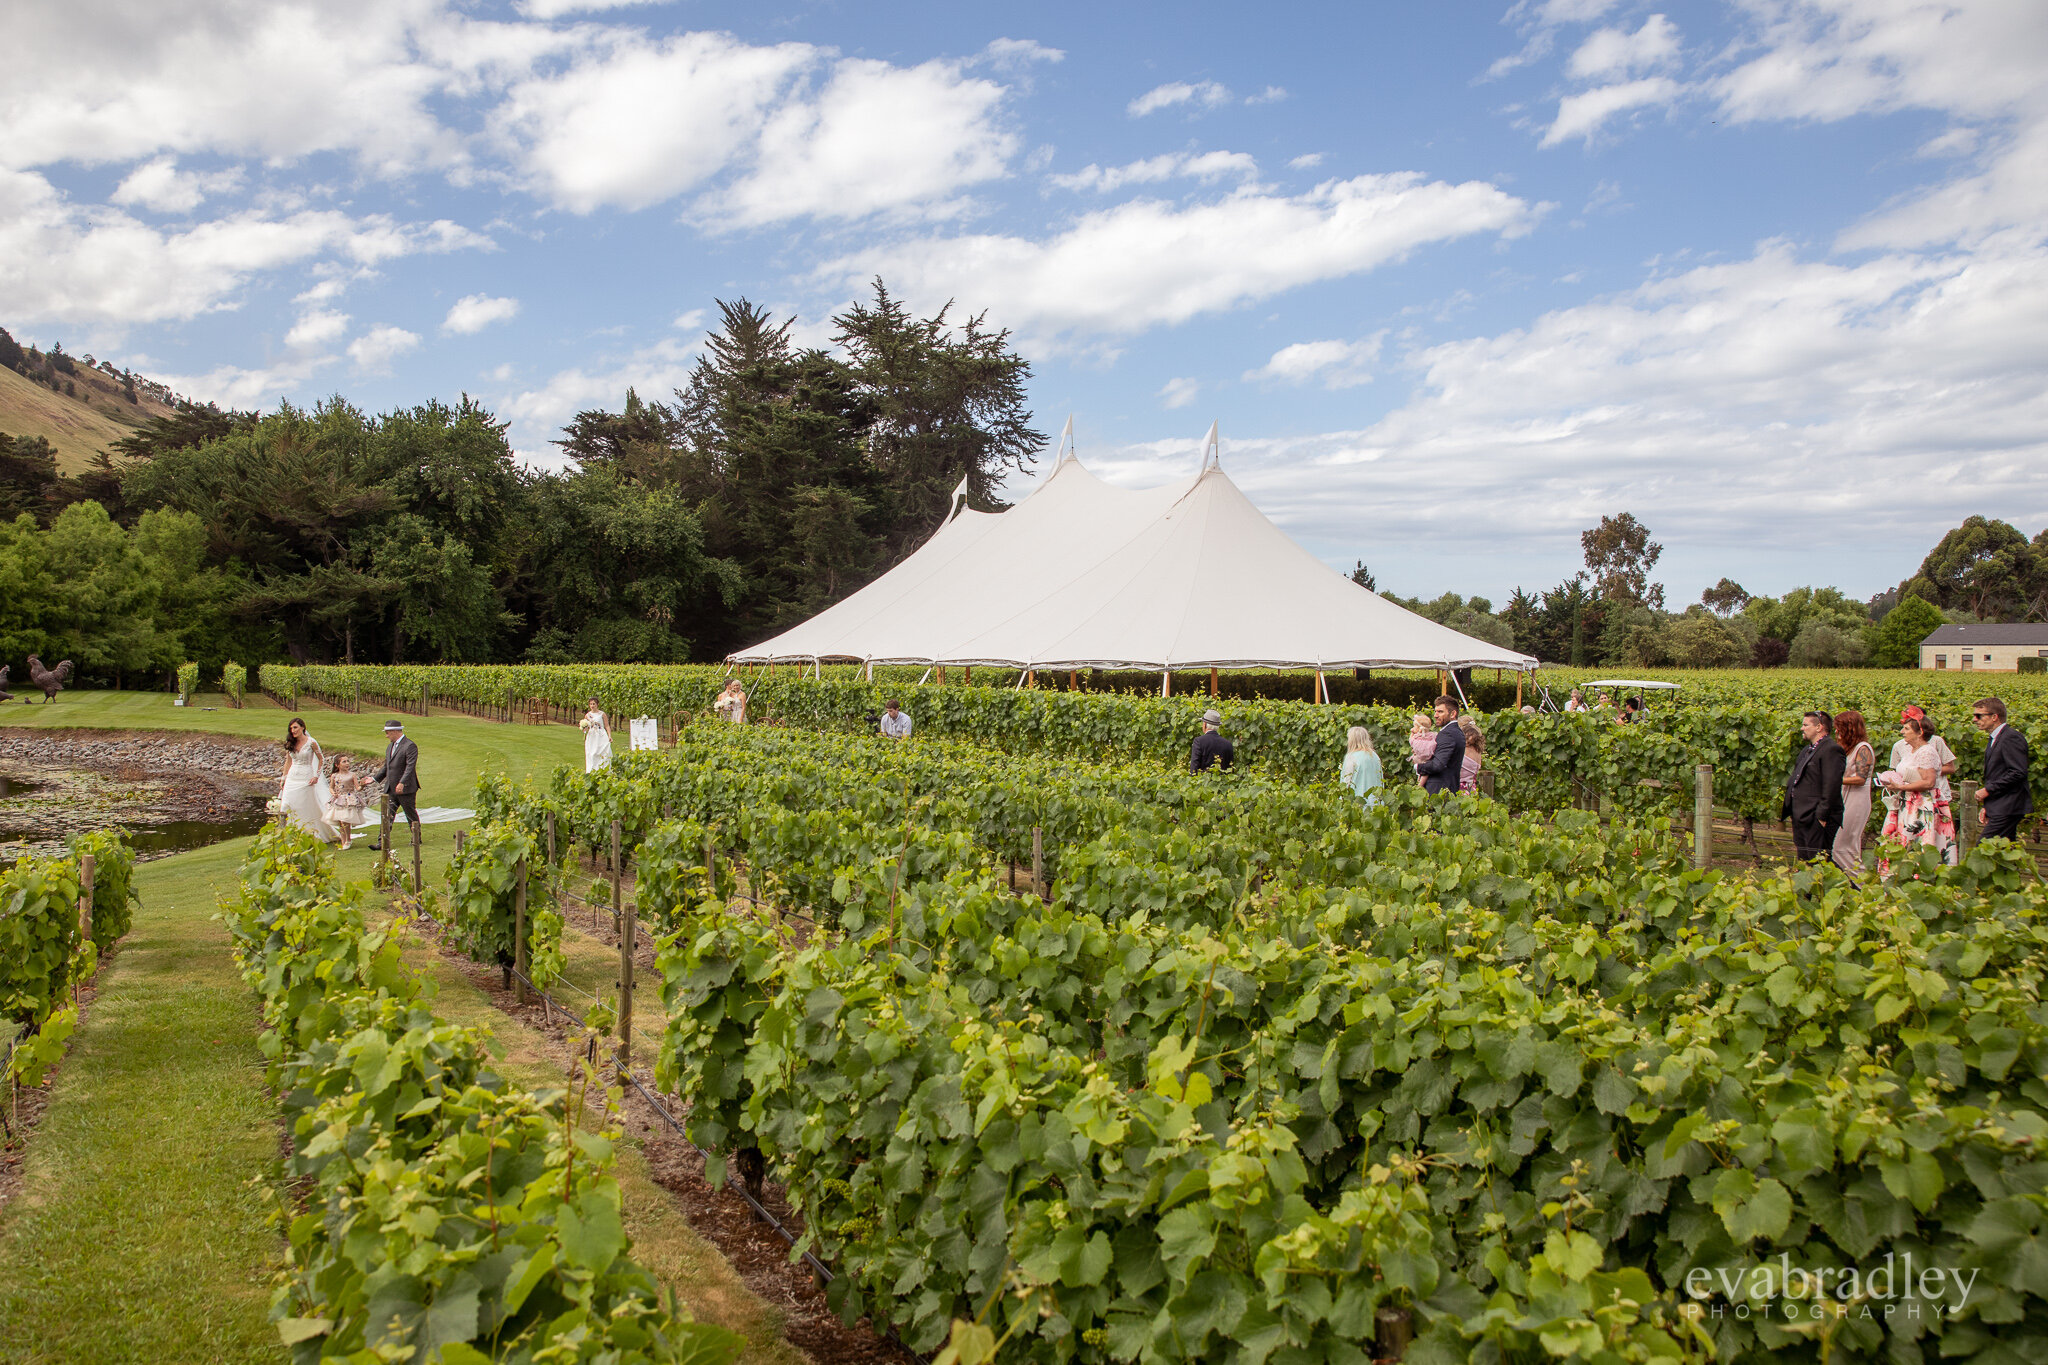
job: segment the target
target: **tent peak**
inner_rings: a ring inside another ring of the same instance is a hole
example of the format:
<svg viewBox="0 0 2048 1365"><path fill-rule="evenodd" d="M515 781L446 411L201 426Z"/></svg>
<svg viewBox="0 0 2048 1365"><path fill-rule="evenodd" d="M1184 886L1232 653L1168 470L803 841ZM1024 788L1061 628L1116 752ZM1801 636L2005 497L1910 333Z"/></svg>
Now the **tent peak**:
<svg viewBox="0 0 2048 1365"><path fill-rule="evenodd" d="M1060 440L1053 465L1054 469L1070 460L1078 462L1078 450L1074 434L1074 416L1070 413L1067 418L1061 434Z"/></svg>
<svg viewBox="0 0 2048 1365"><path fill-rule="evenodd" d="M1220 421L1213 421L1204 439L1201 459L1197 472L1198 478L1213 468L1220 469Z"/></svg>

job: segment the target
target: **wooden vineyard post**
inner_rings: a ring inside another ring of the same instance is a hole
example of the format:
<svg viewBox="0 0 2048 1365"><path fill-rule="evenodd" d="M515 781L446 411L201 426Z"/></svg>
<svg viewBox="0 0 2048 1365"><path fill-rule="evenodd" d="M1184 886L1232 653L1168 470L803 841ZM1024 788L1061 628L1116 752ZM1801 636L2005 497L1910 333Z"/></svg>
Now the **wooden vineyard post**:
<svg viewBox="0 0 2048 1365"><path fill-rule="evenodd" d="M81 947L92 941L94 882L96 866L95 856L85 853L80 860L80 889L79 902ZM74 979L74 1005L78 1002L79 983Z"/></svg>
<svg viewBox="0 0 2048 1365"><path fill-rule="evenodd" d="M1713 834L1712 816L1713 798L1713 766L1708 764L1699 764L1696 769L1693 865L1696 869L1704 871L1711 867Z"/></svg>
<svg viewBox="0 0 2048 1365"><path fill-rule="evenodd" d="M361 689L359 679L353 683L352 699L352 712L359 714L361 709L360 702Z"/></svg>
<svg viewBox="0 0 2048 1365"><path fill-rule="evenodd" d="M1042 828L1035 825L1032 829L1032 888L1034 893L1044 900L1046 892L1044 877L1044 861Z"/></svg>
<svg viewBox="0 0 2048 1365"><path fill-rule="evenodd" d="M550 867L556 863L556 813L551 809L545 813L545 831L547 860Z"/></svg>
<svg viewBox="0 0 2048 1365"><path fill-rule="evenodd" d="M1518 712L1523 704L1523 691L1526 674L1524 670L1518 670L1517 677L1517 686L1515 704Z"/></svg>
<svg viewBox="0 0 2048 1365"><path fill-rule="evenodd" d="M1490 769L1481 768L1476 775L1475 779L1478 792L1490 800L1495 798L1496 780L1496 774Z"/></svg>
<svg viewBox="0 0 2048 1365"><path fill-rule="evenodd" d="M408 820L412 849L413 873L413 886L415 897L423 894L422 847L419 823L416 816Z"/></svg>
<svg viewBox="0 0 2048 1365"><path fill-rule="evenodd" d="M610 861L612 900L615 932L624 940L625 933L622 915L621 823L613 820L610 830Z"/></svg>
<svg viewBox="0 0 2048 1365"><path fill-rule="evenodd" d="M395 809L395 803L390 793L386 792L382 797L380 814L379 865L388 867L391 860L391 839Z"/></svg>
<svg viewBox="0 0 2048 1365"><path fill-rule="evenodd" d="M529 1002L527 980L529 973L527 939L527 915L528 881L527 862L523 858L516 863L514 901L515 918L514 933L514 956L516 999L521 1005Z"/></svg>
<svg viewBox="0 0 2048 1365"><path fill-rule="evenodd" d="M1961 807L1958 834L1962 854L1967 855L1977 844L1981 836L1982 812L1981 806L1974 800L1974 787L1971 787L1955 805Z"/></svg>
<svg viewBox="0 0 2048 1365"><path fill-rule="evenodd" d="M716 881L716 872L715 849L711 833L707 830L704 843L704 859L707 882L707 893L715 893Z"/></svg>
<svg viewBox="0 0 2048 1365"><path fill-rule="evenodd" d="M466 840L466 835L465 831L457 830L453 837L455 854L458 858L462 855Z"/></svg>
<svg viewBox="0 0 2048 1365"><path fill-rule="evenodd" d="M626 1072L630 1064L632 1014L634 927L638 916L623 916L620 895L620 866L619 862L620 824L615 820L612 825L613 879L613 905L619 940L620 970L619 980L620 990L618 1014L619 1068L622 1074Z"/></svg>

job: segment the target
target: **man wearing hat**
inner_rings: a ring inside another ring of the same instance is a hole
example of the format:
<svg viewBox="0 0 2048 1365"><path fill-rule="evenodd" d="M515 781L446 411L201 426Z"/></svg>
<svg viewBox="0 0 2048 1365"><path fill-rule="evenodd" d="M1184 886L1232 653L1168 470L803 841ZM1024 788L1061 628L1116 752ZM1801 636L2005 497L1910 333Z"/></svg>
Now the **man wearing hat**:
<svg viewBox="0 0 2048 1365"><path fill-rule="evenodd" d="M1215 764L1228 771L1234 761L1234 744L1219 733L1222 718L1217 710L1211 709L1203 713L1201 732L1193 742L1191 753L1191 773L1202 773Z"/></svg>
<svg viewBox="0 0 2048 1365"><path fill-rule="evenodd" d="M370 774L373 780L381 780L385 795L379 848L388 848L391 842L390 831L397 811L402 810L410 823L416 826L418 822L416 807L418 750L416 744L404 735L402 720L391 718L383 726L388 742L384 759Z"/></svg>

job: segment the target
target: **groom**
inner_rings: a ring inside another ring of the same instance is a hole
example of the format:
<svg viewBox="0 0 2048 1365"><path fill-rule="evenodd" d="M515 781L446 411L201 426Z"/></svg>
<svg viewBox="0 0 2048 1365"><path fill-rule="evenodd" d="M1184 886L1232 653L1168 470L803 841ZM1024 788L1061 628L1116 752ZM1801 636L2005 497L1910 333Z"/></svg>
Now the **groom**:
<svg viewBox="0 0 2048 1365"><path fill-rule="evenodd" d="M397 811L402 810L410 823L416 826L418 822L416 807L418 750L416 744L404 735L402 721L393 717L383 727L388 743L384 759L370 774L372 779L381 781L385 794L378 848L388 851L391 844L391 830Z"/></svg>

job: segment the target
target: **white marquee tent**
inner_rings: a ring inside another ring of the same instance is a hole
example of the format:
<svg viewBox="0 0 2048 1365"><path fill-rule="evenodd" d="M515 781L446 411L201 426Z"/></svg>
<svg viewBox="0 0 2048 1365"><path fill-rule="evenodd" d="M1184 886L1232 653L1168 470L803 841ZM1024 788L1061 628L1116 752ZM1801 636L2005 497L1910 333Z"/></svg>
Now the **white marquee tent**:
<svg viewBox="0 0 2048 1365"><path fill-rule="evenodd" d="M735 664L855 662L872 664L987 665L1026 670L1094 667L1147 669L1267 667L1322 670L1361 667L1534 669L1536 659L1452 630L1386 601L1320 562L1264 517L1206 452L1202 470L1191 480L1139 492L1107 485L1066 453L1032 495L1002 514L963 509L904 561L856 594L770 640L728 657Z"/></svg>

